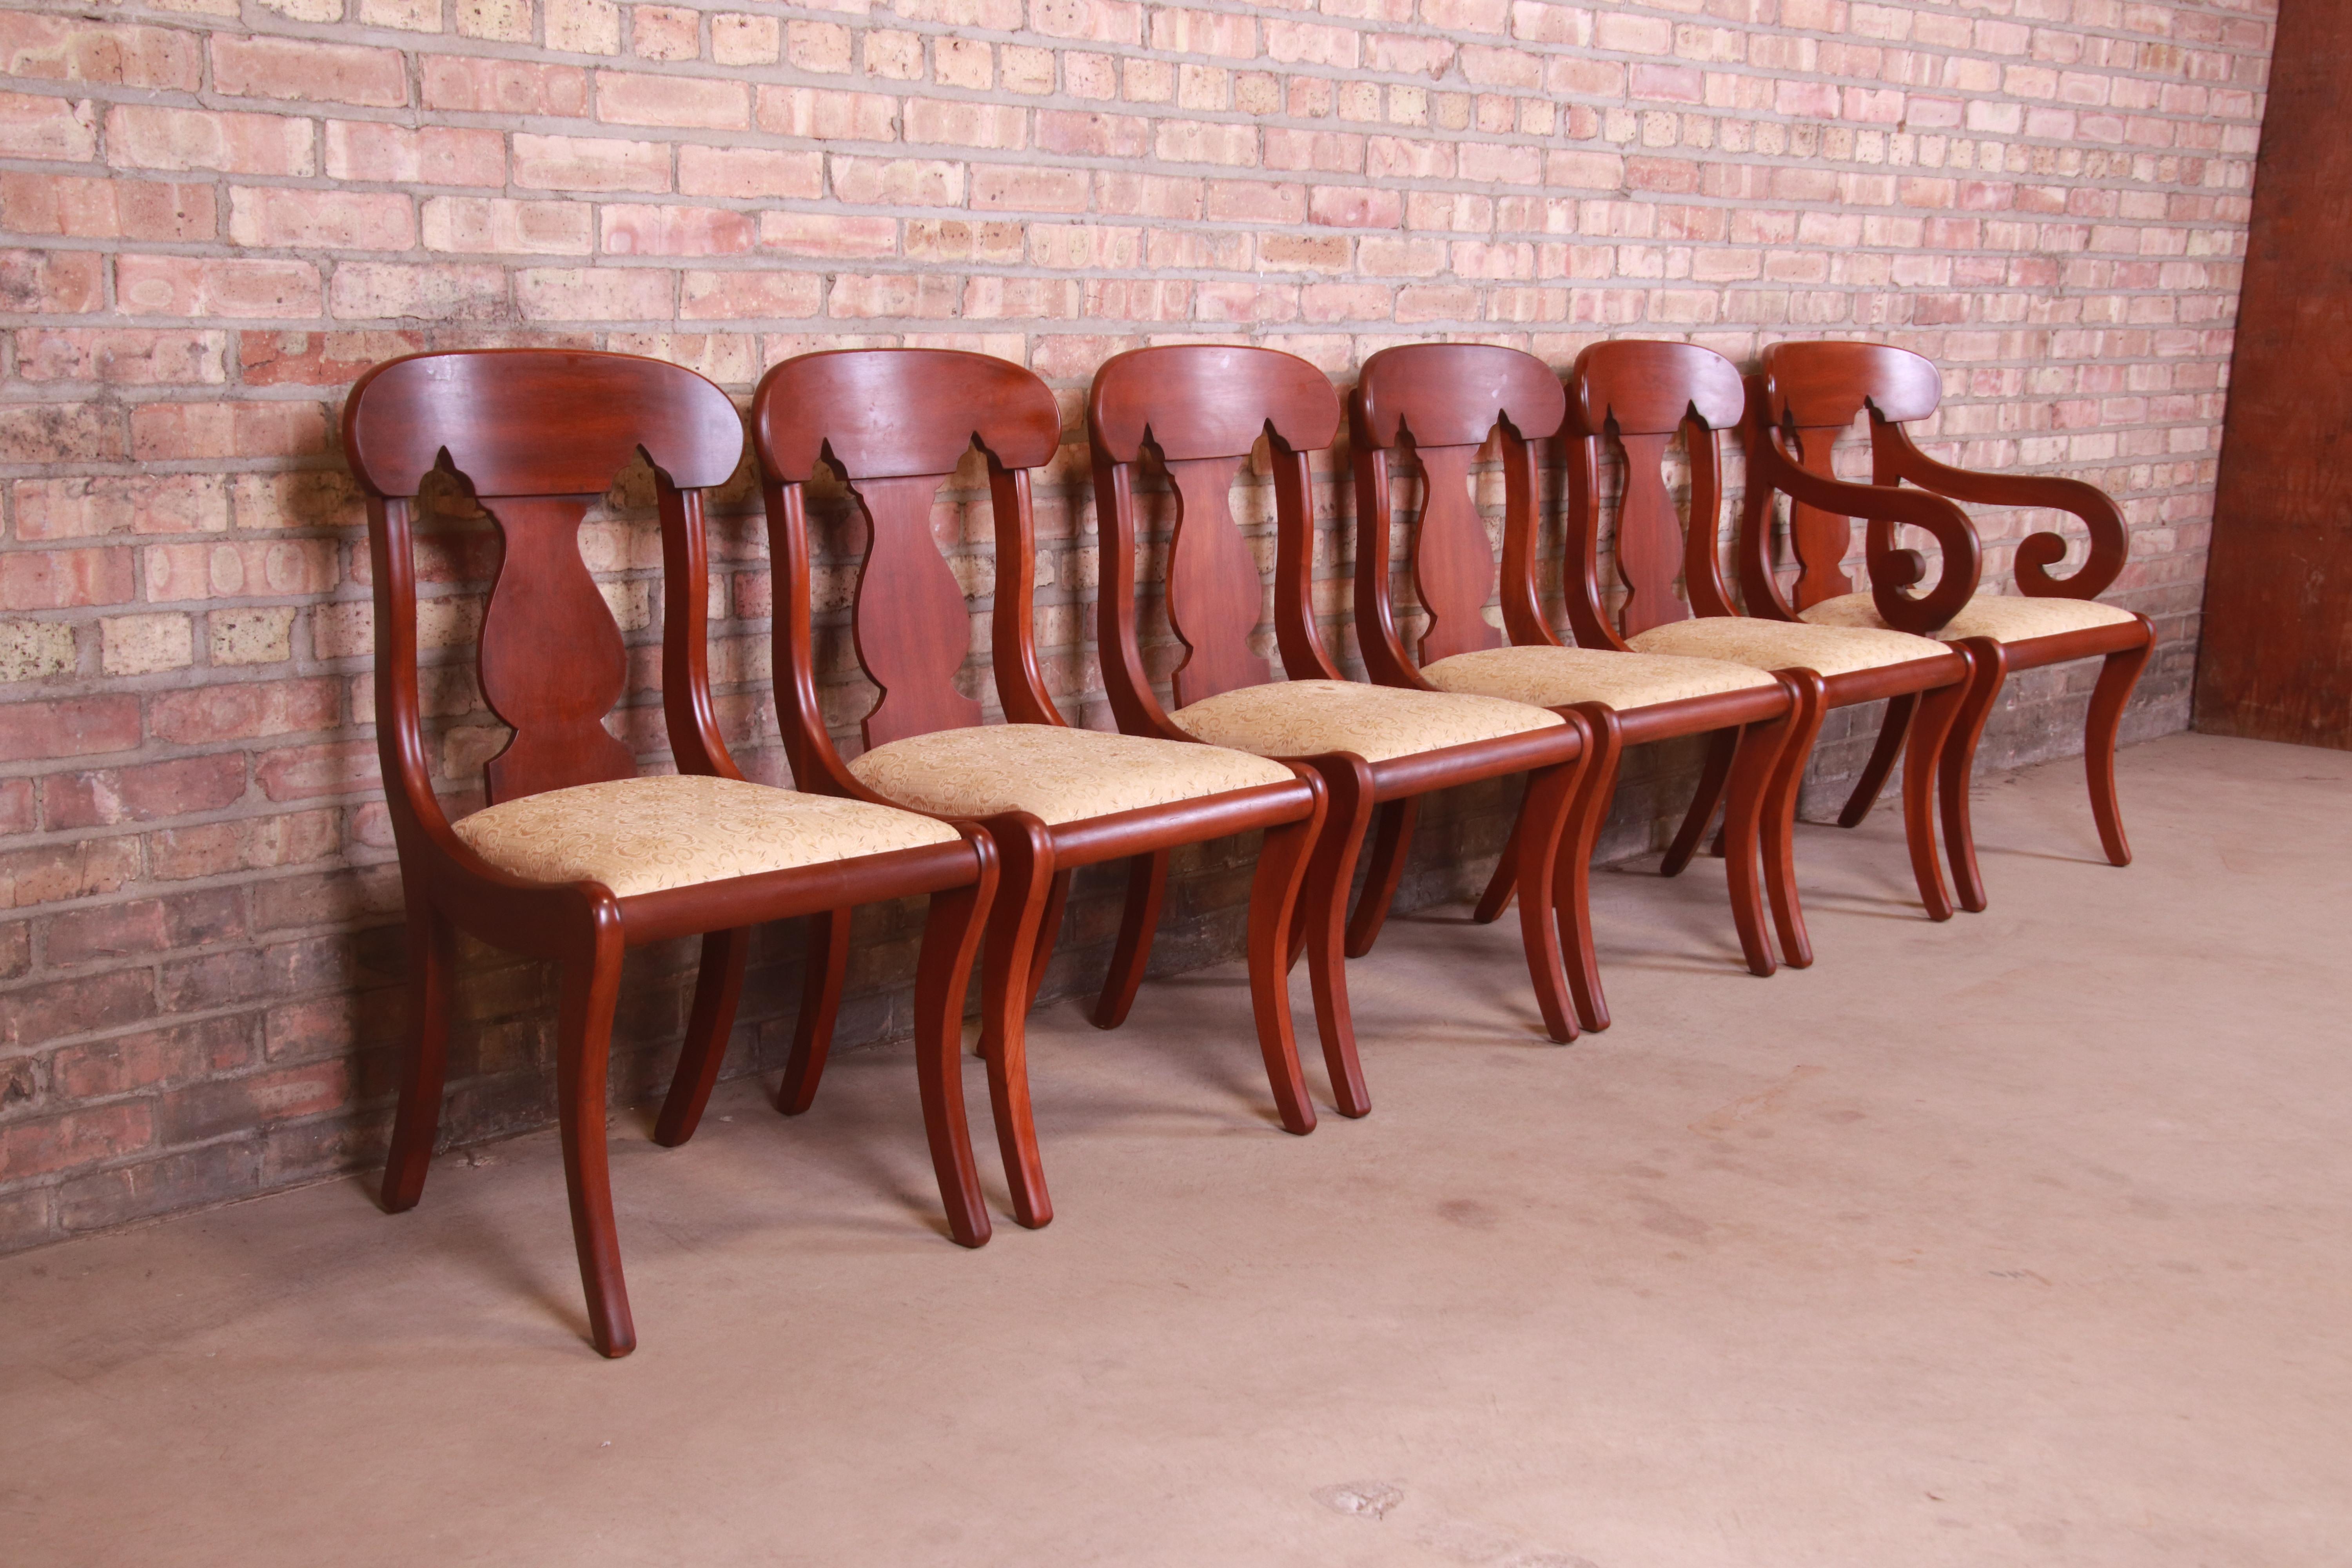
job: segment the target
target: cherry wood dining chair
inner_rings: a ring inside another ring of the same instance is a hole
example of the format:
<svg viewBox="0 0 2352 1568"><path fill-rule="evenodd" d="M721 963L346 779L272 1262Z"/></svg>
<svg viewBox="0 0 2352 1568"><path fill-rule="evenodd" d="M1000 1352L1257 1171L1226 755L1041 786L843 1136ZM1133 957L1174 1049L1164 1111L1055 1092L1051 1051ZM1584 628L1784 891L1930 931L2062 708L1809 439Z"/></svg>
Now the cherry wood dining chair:
<svg viewBox="0 0 2352 1568"><path fill-rule="evenodd" d="M1627 746L1687 735L1722 733L1735 747L1725 835L1733 919L1749 970L1769 976L1778 967L1764 911L1759 834L1768 785L1801 708L1797 679L1737 663L1633 652L1616 645L1564 646L1545 614L1539 574L1539 502L1535 444L1569 429L1597 432L1613 417L1638 432L1679 424L1688 406L1642 400L1654 384L1634 379L1612 387L1622 404L1571 409L1559 377L1535 355L1496 345L1425 343L1386 348L1366 360L1349 402L1357 512L1355 603L1357 638L1369 674L1385 685L1498 697L1580 713L1592 732L1591 752L1561 847L1555 892L1580 1013L1588 1027L1605 1027L1608 1015L1594 959L1589 868ZM1630 481L1619 519L1615 560L1629 594L1622 625L1630 633L1685 615L1674 588L1684 542L1656 462L1668 437L1628 435ZM1407 519L1407 563L1423 621L1410 648L1393 598L1391 561L1392 457L1402 455L1418 479L1418 511ZM1501 465L1505 498L1500 574L1486 521L1474 506L1472 465L1492 440ZM1497 919L1513 893L1509 847L1476 912L1481 920ZM1507 642L1486 614L1498 584ZM1666 861L1670 876L1688 863L1687 843ZM1594 448L1580 443L1573 455L1590 466ZM1598 602L1599 583L1588 580L1583 593Z"/></svg>
<svg viewBox="0 0 2352 1568"><path fill-rule="evenodd" d="M1332 444L1340 407L1328 377L1307 361L1271 349L1174 344L1130 351L1110 359L1095 375L1087 404L1102 562L1098 641L1107 694L1120 728L1130 734L1196 741L1299 763L1325 779L1331 805L1303 903L1304 920L1326 928L1293 936L1292 949L1321 940L1359 957L1370 950L1398 882L1416 801L1435 789L1525 773L1529 781L1514 868L1527 960L1546 1030L1557 1041L1573 1040L1579 1027L1553 901L1553 863L1591 742L1584 716L1500 699L1345 681L1325 650L1314 618L1312 455ZM1135 480L1148 456L1172 489L1177 518L1165 558L1164 609L1181 654L1168 676L1172 703L1159 698L1139 637L1136 583L1140 524ZM1258 560L1231 515L1231 488L1262 437L1268 441L1277 517L1273 637L1287 679L1276 682L1256 639L1268 591ZM1159 858L1138 866L1121 941L1148 942L1166 862ZM1380 840L1352 920L1346 904L1362 843L1376 810L1381 816ZM1370 1106L1349 1043L1349 1092L1359 1113Z"/></svg>
<svg viewBox="0 0 2352 1568"><path fill-rule="evenodd" d="M1025 368L985 354L929 348L814 353L774 366L761 382L752 405L753 442L763 479L775 581L774 664L780 722L797 783L822 795L978 820L994 845L1002 869L982 962L982 1047L1016 1219L1034 1228L1053 1216L1030 1109L1024 1028L1074 868L1261 828L1266 831L1251 895L1246 947L1255 1027L1282 1126L1305 1134L1317 1121L1296 1053L1283 942L1324 815L1325 788L1315 773L1227 750L1071 728L1047 693L1037 658L1030 590L1035 563L1031 472L1052 459L1061 440L1059 413L1050 389ZM856 658L880 694L859 725L866 751L845 763L829 733L818 691L813 638L807 489L821 465L847 484L867 527L852 614ZM933 500L975 446L986 456L997 553L991 654L1005 723L983 724L982 705L955 683L969 651L971 617L963 593L930 532ZM1108 1027L1123 1018L1143 974L1141 944L1122 942L1095 1020ZM795 1040L782 1105L793 1112L810 1104L823 1067L824 1031ZM847 925L838 917L816 922L809 973L836 995L847 952Z"/></svg>
<svg viewBox="0 0 2352 1568"><path fill-rule="evenodd" d="M1962 907L1979 911L1987 906L1966 805L1976 746L2009 672L2096 658L2103 660L2089 702L2084 751L2091 807L2103 848L2116 867L2131 861L2116 789L2115 752L2122 714L2156 645L2156 627L2146 616L2097 601L2127 563L2128 539L2121 511L2110 496L2085 482L2062 477L1988 473L1948 466L1923 453L1906 426L1936 413L1942 381L1932 361L1890 345L1846 342L1794 342L1771 345L1761 355L1759 414L1790 437L1797 461L1811 473L1827 475L1832 444L1865 409L1869 415L1874 485L1912 485L1953 500L2056 510L2077 518L2090 535L2084 559L2070 574L2053 574L2070 550L2064 535L2048 531L2027 534L2014 548L2015 593L1955 595L1948 619L1907 627L1976 649L1976 685L1942 758L1945 844ZM1876 564L1870 591L1855 592L1842 565L1851 542L1851 519L1809 506L1793 507L1789 538L1800 568L1792 591L1786 594L1754 543L1742 548L1742 577L1751 604L1816 626L1879 626L1890 624L1879 605ZM1914 720L1916 698L1891 701L1875 749L1841 817L1849 826L1864 820L1880 793Z"/></svg>
<svg viewBox="0 0 2352 1568"><path fill-rule="evenodd" d="M344 450L367 499L375 616L377 731L405 900L411 994L406 1060L382 1200L394 1213L418 1202L436 1141L446 1066L456 932L562 965L557 1086L564 1167L593 1345L610 1357L635 1347L612 1205L605 1133L607 1058L625 947L702 932L702 962L681 1062L656 1137L674 1144L691 1133L715 1080L740 991L747 928L760 921L929 893L916 1005L919 1086L931 1153L954 1238L975 1247L989 1235L963 1115L959 1055L961 1001L996 878L995 848L981 830L877 805L767 787L743 779L716 728L706 664L704 491L729 480L742 457L742 423L726 394L691 371L644 358L580 351L483 350L413 355L373 367L354 386L344 411ZM415 513L420 490L437 468L461 481L496 524L503 551L478 637L481 692L512 736L484 770L488 806L452 824L436 796L419 703ZM604 726L628 679L628 650L577 545L583 514L641 453L655 468L664 556L663 711L679 773L640 777L635 755Z"/></svg>
<svg viewBox="0 0 2352 1568"><path fill-rule="evenodd" d="M1684 342L1622 340L1593 345L1580 354L1568 378L1571 419L1567 530L1570 559L1578 564L1565 589L1570 622L1580 645L1739 662L1776 671L1794 684L1801 706L1767 790L1761 830L1767 885L1786 962L1801 968L1812 960L1794 873L1794 823L1802 775L1828 710L1910 694L1919 702L1905 783L1905 825L1914 877L1929 917L1948 921L1954 910L1936 840L1935 783L1939 754L1971 685L1974 651L1898 630L1811 625L1735 609L1723 574L1716 531L1723 506L1720 437L1745 416L1748 392L1737 370L1718 353ZM1928 529L1944 545L1943 574L1933 592L1946 596L1972 587L1978 568L1974 534L1952 503L1922 492L1852 485L1769 459L1748 457L1748 491L1778 485L1801 500ZM1622 626L1609 616L1595 563L1601 525L1599 460L1612 432L1624 461L1637 567L1649 587L1628 595ZM1691 476L1682 566L1688 613L1659 584L1660 563L1640 548L1663 531L1656 514L1672 507L1659 469L1676 434L1683 437ZM1719 731L1696 795L1675 838L1675 852L1687 857L1701 839L1734 770L1735 741ZM1918 604L1906 591L1925 572L1915 557L1907 573L1889 565L1887 595L1901 616Z"/></svg>

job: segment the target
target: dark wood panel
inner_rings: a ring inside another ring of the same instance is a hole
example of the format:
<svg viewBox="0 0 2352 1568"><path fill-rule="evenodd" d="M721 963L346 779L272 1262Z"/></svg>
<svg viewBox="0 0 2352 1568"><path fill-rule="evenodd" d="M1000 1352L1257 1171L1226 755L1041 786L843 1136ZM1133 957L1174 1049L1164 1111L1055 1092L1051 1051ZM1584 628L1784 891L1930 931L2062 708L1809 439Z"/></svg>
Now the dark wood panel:
<svg viewBox="0 0 2352 1568"><path fill-rule="evenodd" d="M2213 732L2352 750L2352 139L2345 135L2346 75L2352 68L2352 8L2336 0L2287 0L2283 4L2253 196L2249 257L2242 298L2220 473L2195 706L2197 728Z"/></svg>

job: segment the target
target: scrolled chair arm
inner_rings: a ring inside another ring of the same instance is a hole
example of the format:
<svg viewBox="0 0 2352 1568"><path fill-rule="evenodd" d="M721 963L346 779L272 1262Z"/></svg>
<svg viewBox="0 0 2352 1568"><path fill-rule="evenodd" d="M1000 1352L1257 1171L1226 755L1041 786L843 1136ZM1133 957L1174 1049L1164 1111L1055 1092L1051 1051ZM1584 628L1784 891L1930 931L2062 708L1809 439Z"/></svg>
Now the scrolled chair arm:
<svg viewBox="0 0 2352 1568"><path fill-rule="evenodd" d="M2039 507L2067 512L2081 521L2089 531L2092 548L2083 564L2065 577L2052 576L2049 570L2063 559L2069 546L2063 536L2053 531L2035 531L2020 542L2015 552L2015 575L2021 593L2027 596L2094 598L2113 584L2128 558L2128 537L2121 510L2110 495L2085 481L2054 476L2002 475L1961 468L1939 462L1920 449L1902 426L1874 418L1873 434L1879 479L1901 479L1953 500L1990 505Z"/></svg>
<svg viewBox="0 0 2352 1568"><path fill-rule="evenodd" d="M1982 572L1981 545L1972 522L1954 501L1928 489L1860 484L1824 478L1803 468L1788 450L1780 429L1751 415L1748 484L1782 490L1797 501L1832 514L1866 521L1866 559L1874 605L1889 628L1930 637L1952 619L1976 593ZM1941 570L1933 590L1920 596L1906 590L1927 577L1926 559L1917 552L1895 546L1895 527L1906 524L1929 531L1942 549ZM1742 543L1759 561L1764 544L1759 525L1757 538ZM1760 576L1780 602L1778 587L1766 574L1749 573L1749 586Z"/></svg>

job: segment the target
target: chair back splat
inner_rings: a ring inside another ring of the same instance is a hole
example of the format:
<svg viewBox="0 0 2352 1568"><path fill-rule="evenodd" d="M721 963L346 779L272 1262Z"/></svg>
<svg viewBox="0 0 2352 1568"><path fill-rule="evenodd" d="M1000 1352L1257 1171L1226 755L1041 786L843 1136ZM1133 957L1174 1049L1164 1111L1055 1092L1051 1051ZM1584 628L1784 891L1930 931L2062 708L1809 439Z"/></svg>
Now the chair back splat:
<svg viewBox="0 0 2352 1568"><path fill-rule="evenodd" d="M635 754L602 724L626 688L626 656L621 635L579 552L577 531L588 508L641 453L656 468L667 584L703 580L703 490L725 483L741 458L741 421L725 393L692 371L651 360L583 351L484 350L422 354L381 363L360 379L345 406L344 449L369 499L372 563L380 587L376 671L380 743L395 813L440 823L419 717L413 510L428 474L444 468L467 485L497 526L503 549L478 639L478 677L488 705L514 733L484 770L490 804L560 788L635 776ZM737 777L710 715L700 597L672 593L665 638L665 704L681 768Z"/></svg>
<svg viewBox="0 0 2352 1568"><path fill-rule="evenodd" d="M769 371L753 399L753 437L771 493L777 618L783 647L776 665L780 715L796 777L808 788L844 772L826 731L814 679L805 486L822 463L845 481L868 523L867 544L857 573L853 623L856 658L881 694L861 723L866 747L981 721L982 707L954 682L971 649L970 616L962 589L931 536L931 508L940 489L975 445L988 458L999 571L994 643L995 668L1008 720L1060 724L1036 664L1028 587L1035 553L1029 470L1049 462L1059 446L1059 414L1049 389L1023 366L983 354L935 348L823 352L793 359Z"/></svg>
<svg viewBox="0 0 2352 1568"><path fill-rule="evenodd" d="M1495 554L1471 490L1471 467L1491 436L1496 438L1506 488L1502 589L1507 626L1543 622L1536 574L1538 498L1533 442L1549 439L1559 428L1566 404L1559 382L1541 361L1518 350L1484 344L1412 344L1383 350L1367 359L1349 403L1358 513L1355 604L1359 645L1373 679L1393 684L1417 684L1412 669L1447 657L1500 646L1502 637L1485 617L1497 578ZM1417 598L1428 618L1411 658L1397 628L1390 572L1389 540L1392 505L1390 454L1409 445L1422 480L1421 510L1411 532L1408 559Z"/></svg>
<svg viewBox="0 0 2352 1568"><path fill-rule="evenodd" d="M1955 468L1930 458L1904 426L1934 415L1940 402L1940 377L1932 361L1885 343L1806 341L1771 345L1762 354L1760 376L1768 415L1776 426L1794 434L1797 461L1809 472L1831 478L1831 449L1837 437L1867 410L1873 456L1873 483L1888 488L1908 482L1951 500L2001 506L2052 507L2075 514L2090 532L2090 550L2083 564L2063 579L2050 574L2069 550L2064 536L2047 531L2030 534L2016 546L2015 576L2019 592L2029 597L2094 598L2113 584L2126 563L2129 544L2121 511L2105 492L2082 481L2054 477L2000 475ZM1801 570L1791 596L1801 611L1853 590L1840 565L1850 543L1852 520L1801 502L1791 507L1790 540ZM1952 611L1967 601L1965 593L1953 598Z"/></svg>
<svg viewBox="0 0 2352 1568"><path fill-rule="evenodd" d="M1262 435L1269 438L1277 505L1286 515L1312 520L1308 453L1328 447L1337 433L1340 406L1327 377L1307 362L1273 349L1189 346L1134 350L1114 357L1097 374L1088 400L1088 420L1097 495L1111 498L1098 521L1103 545L1098 640L1108 696L1124 730L1161 733L1170 728L1141 659L1136 613L1137 528L1131 479L1148 445L1156 450L1176 496L1177 520L1166 565L1165 600L1171 629L1186 651L1171 677L1177 707L1271 679L1269 663L1251 647L1265 600L1262 569L1230 513L1230 487ZM1276 632L1286 671L1294 678L1337 678L1315 629L1307 562L1290 562L1289 554L1311 548L1311 526L1281 530L1276 581L1297 591L1276 590Z"/></svg>
<svg viewBox="0 0 2352 1568"><path fill-rule="evenodd" d="M1716 542L1724 493L1719 447L1722 432L1738 425L1746 397L1738 371L1720 355L1692 344L1652 341L1620 341L1593 345L1580 355L1569 376L1568 559L1577 579L1567 585L1567 609L1579 643L1588 647L1625 648L1628 637L1690 617L1733 615ZM1618 575L1627 590L1617 624L1609 620L1600 572L1600 461L1602 445L1613 435L1623 455L1625 474L1613 552ZM1664 463L1676 433L1684 435L1691 481L1687 518L1677 511L1665 480Z"/></svg>

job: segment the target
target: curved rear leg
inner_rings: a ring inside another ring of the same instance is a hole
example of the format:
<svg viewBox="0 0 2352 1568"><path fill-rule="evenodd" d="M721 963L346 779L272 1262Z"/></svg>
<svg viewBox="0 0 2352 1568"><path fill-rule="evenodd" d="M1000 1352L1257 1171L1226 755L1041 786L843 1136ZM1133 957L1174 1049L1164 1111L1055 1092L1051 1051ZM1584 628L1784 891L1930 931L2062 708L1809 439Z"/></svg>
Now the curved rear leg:
<svg viewBox="0 0 2352 1568"><path fill-rule="evenodd" d="M972 960L979 948L996 886L996 859L992 845L982 837L970 841L979 858L979 878L974 885L935 892L931 897L919 958L915 1001L918 1078L927 1137L951 1235L960 1245L975 1248L989 1240L992 1229L980 1189L962 1094L961 1039L964 1004Z"/></svg>
<svg viewBox="0 0 2352 1568"><path fill-rule="evenodd" d="M1475 906L1473 919L1477 924L1492 923L1510 906L1516 892L1518 844L1524 817L1525 805L1523 798L1519 816L1515 816L1509 837L1503 848L1488 884Z"/></svg>
<svg viewBox="0 0 2352 1568"><path fill-rule="evenodd" d="M418 1203L436 1143L446 1076L451 992L455 972L455 929L433 906L422 888L411 888L407 898L408 1040L399 1102L381 1195L386 1212L402 1213Z"/></svg>
<svg viewBox="0 0 2352 1568"><path fill-rule="evenodd" d="M1247 963L1258 1040L1283 1128L1296 1135L1312 1131L1317 1121L1297 1059L1288 993L1288 944L1295 906L1323 830L1328 792L1320 776L1304 774L1315 793L1315 810L1305 820L1271 826L1265 832L1253 884L1248 912ZM1333 1060L1335 1094L1362 1096L1352 1032L1325 1042L1327 1056ZM1310 936L1310 957L1318 942Z"/></svg>
<svg viewBox="0 0 2352 1568"><path fill-rule="evenodd" d="M1719 731L1709 736L1708 751L1699 784L1684 819L1661 864L1660 874L1667 878L1679 875L1695 857L1725 793L1734 764L1738 741L1737 731Z"/></svg>
<svg viewBox="0 0 2352 1568"><path fill-rule="evenodd" d="M1939 921L1950 920L1955 909L1944 875L1943 863L1936 840L1936 789L1946 743L1975 682L1977 654L1971 645L1950 645L1968 663L1968 669L1958 682L1923 693L1909 738L1903 789L1906 834L1918 889L1929 919Z"/></svg>
<svg viewBox="0 0 2352 1568"><path fill-rule="evenodd" d="M1975 654L1976 665L1969 691L1962 700L1939 763L1938 793L1946 854L1951 868L1957 898L1961 909L1980 913L1989 903L1974 848L1969 787L1979 740L1999 697L2008 671L2007 654L2002 645L1990 638L1973 638L1968 643Z"/></svg>
<svg viewBox="0 0 2352 1568"><path fill-rule="evenodd" d="M1760 823L1764 878L1780 942L1783 961L1792 968L1807 968L1814 962L1794 875L1794 826L1802 781L1828 708L1823 678L1806 668L1773 672L1797 697L1798 708L1765 793Z"/></svg>
<svg viewBox="0 0 2352 1568"><path fill-rule="evenodd" d="M1037 930L1055 874L1053 847L1047 828L1027 814L1007 814L986 823L999 859L999 885L990 908L982 966L982 1055L987 1062L993 1117L1016 1219L1024 1227L1038 1228L1053 1218L1034 1131L1025 1062L1025 1023L1029 977Z"/></svg>
<svg viewBox="0 0 2352 1568"><path fill-rule="evenodd" d="M699 970L689 1018L671 1086L657 1120L653 1138L665 1146L678 1146L689 1139L698 1127L723 1061L743 983L751 933L748 927L704 933Z"/></svg>
<svg viewBox="0 0 2352 1568"><path fill-rule="evenodd" d="M1290 921L1286 967L1295 966L1302 946L1307 956L1318 1032L1337 1107L1345 1115L1358 1118L1371 1109L1355 1048L1351 1011L1345 973L1347 896L1366 830L1374 814L1374 786L1370 766L1355 755L1340 753L1317 757L1305 764L1317 772L1326 793L1327 805Z"/></svg>
<svg viewBox="0 0 2352 1568"><path fill-rule="evenodd" d="M2152 621L2139 616L2146 640L2136 647L2105 655L2090 704L2085 731L2085 768L2091 804L2104 849L2112 864L2119 867L2130 864L2131 853L2121 819L2115 773L2115 756L2121 721L2133 690L2153 652L2157 635Z"/></svg>
<svg viewBox="0 0 2352 1568"><path fill-rule="evenodd" d="M793 1039L777 1103L783 1114L797 1115L808 1110L824 1070L845 982L854 909L843 908L810 915L803 972L803 991Z"/></svg>
<svg viewBox="0 0 2352 1568"><path fill-rule="evenodd" d="M606 1088L613 1019L624 948L617 908L608 900L590 906L586 930L574 952L563 961L558 1032L558 1091L562 1144L577 1253L595 1348L609 1358L625 1355L635 1348L635 1339L622 1269L611 1198L606 1126Z"/></svg>
<svg viewBox="0 0 2352 1568"><path fill-rule="evenodd" d="M1870 815L1905 747L1906 740L1917 710L1918 696L1907 693L1890 698L1877 742L1837 820L1840 826L1849 828L1859 826Z"/></svg>
<svg viewBox="0 0 2352 1568"><path fill-rule="evenodd" d="M1377 832L1364 887L1347 926L1345 953L1350 959L1369 954L1384 922L1399 884L1410 849L1420 803L1419 796L1407 796L1383 803L1378 809Z"/></svg>
<svg viewBox="0 0 2352 1568"><path fill-rule="evenodd" d="M1738 731L1727 802L1725 826L1727 883L1738 938L1750 973L1759 976L1772 975L1779 967L1767 928L1762 878L1762 821L1769 786L1783 749L1792 734L1801 700L1791 691L1790 712L1782 718L1749 724Z"/></svg>
<svg viewBox="0 0 2352 1568"><path fill-rule="evenodd" d="M1614 795L1623 749L1621 726L1615 711L1598 702L1580 705L1573 711L1587 728L1583 760L1548 871L1552 924L1560 932L1567 979L1579 1019L1586 1029L1597 1032L1609 1028L1611 1020L1597 967L1590 900L1591 858ZM1556 1039L1573 1039L1573 1028L1567 1035L1554 1034Z"/></svg>
<svg viewBox="0 0 2352 1568"><path fill-rule="evenodd" d="M1033 955L1029 982L1029 1005L1033 1010L1048 965L1055 952L1066 909L1071 883L1071 872L1065 870L1056 874L1050 888L1047 903L1041 918L1038 937Z"/></svg>
<svg viewBox="0 0 2352 1568"><path fill-rule="evenodd" d="M1162 849L1131 858L1122 920L1109 971L1091 1020L1097 1027L1113 1029L1125 1021L1143 980L1164 897L1169 870L1169 851ZM1056 878L1057 887L1066 889L1066 872Z"/></svg>

